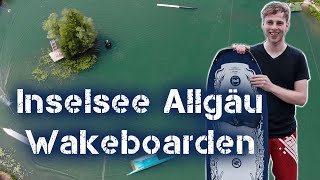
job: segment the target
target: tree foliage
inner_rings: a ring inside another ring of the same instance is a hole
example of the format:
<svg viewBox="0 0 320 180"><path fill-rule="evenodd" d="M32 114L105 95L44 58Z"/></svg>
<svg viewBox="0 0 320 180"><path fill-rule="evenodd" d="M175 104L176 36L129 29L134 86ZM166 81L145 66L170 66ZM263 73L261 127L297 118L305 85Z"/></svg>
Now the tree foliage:
<svg viewBox="0 0 320 180"><path fill-rule="evenodd" d="M42 28L46 31L47 31L47 38L50 39L55 39L59 38L59 24L58 15L55 13L51 13L48 18L48 19L43 22L43 24Z"/></svg>
<svg viewBox="0 0 320 180"><path fill-rule="evenodd" d="M70 59L74 56L84 52L93 47L95 41L97 37L97 33L94 27L93 20L90 18L82 15L78 10L74 9L64 9L62 12L62 16L59 20L57 14L53 13L48 17L48 19L44 21L43 25L43 29L47 31L48 33L47 37L50 39L58 39L59 41L60 48L66 58Z"/></svg>

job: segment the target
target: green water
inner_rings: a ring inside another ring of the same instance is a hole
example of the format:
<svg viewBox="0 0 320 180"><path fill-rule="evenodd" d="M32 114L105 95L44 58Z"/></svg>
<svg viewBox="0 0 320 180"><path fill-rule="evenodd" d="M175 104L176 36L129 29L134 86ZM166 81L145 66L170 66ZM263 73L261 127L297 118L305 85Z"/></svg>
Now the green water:
<svg viewBox="0 0 320 180"><path fill-rule="evenodd" d="M98 87L106 91L113 89L120 92L126 89L136 93L147 92L154 106L161 103L160 95L165 95L169 89L189 84L201 87L205 86L207 72L214 54L221 48L225 47L234 42L240 42L251 44L263 41L259 14L261 7L268 1L236 0L217 1L193 0L171 0L167 1L153 0L93 0L89 1L63 0L56 1L48 0L32 0L26 1L8 0L4 7L12 9L10 13L0 9L0 63L11 65L11 72L7 87L10 97L14 99L17 88L32 87L39 91L60 92L64 89L79 91L85 88ZM90 156L79 158L69 156L63 157L54 155L44 157L30 156L31 152L20 143L0 131L0 147L7 149L7 153L12 155L26 171L31 173L22 179L42 180L95 179L117 180L132 179L183 179L187 180L204 179L204 159L200 157L179 157L169 162L132 176L125 176L131 169L129 162L133 157L106 157L104 170L104 156ZM68 80L49 79L46 83L38 83L32 79L31 72L36 66L41 48L49 48L49 43L41 25L51 12L60 13L63 8L77 8L84 14L93 18L100 39L108 38L112 40L114 47L110 50L102 49L97 63L94 68L89 71L81 73ZM158 132L163 132L167 134L179 131L191 134L202 129L204 123L196 121L190 116L170 118L162 113L161 107L145 115L121 116L108 115L94 116L51 116L41 115L25 116L17 115L15 107L9 108L0 103L0 127L9 127L21 132L25 129L50 131L55 128L66 132L76 129L85 129L106 134L110 131L118 131L125 128L146 135ZM315 164L320 161L318 153L317 132L320 125L317 114L320 109L320 98L319 94L320 80L320 24L302 13L294 13L292 17L291 28L287 36L287 42L303 50L307 56L312 78L310 82L308 104L303 108L298 108L297 114L299 129L299 178L311 180L317 179L317 169ZM155 7L157 3L179 4L198 7L198 10L187 10ZM180 124L178 130L176 124Z"/></svg>

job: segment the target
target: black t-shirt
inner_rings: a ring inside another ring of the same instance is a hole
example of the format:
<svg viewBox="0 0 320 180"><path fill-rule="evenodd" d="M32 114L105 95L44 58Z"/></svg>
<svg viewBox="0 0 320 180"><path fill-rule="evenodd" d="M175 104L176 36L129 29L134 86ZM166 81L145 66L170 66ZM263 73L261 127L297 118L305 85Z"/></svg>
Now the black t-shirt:
<svg viewBox="0 0 320 180"><path fill-rule="evenodd" d="M272 58L266 51L262 43L254 46L250 48L250 51L253 55L257 61L260 67L263 74L268 76L272 83L284 88L291 90L294 90L294 82L300 80L309 79L309 72L305 56L301 51L295 48L288 45L284 52L276 58ZM268 115L268 119L269 137L274 138L284 137L289 135L293 133L296 129L295 109L295 105L286 103L271 93L267 92Z"/></svg>

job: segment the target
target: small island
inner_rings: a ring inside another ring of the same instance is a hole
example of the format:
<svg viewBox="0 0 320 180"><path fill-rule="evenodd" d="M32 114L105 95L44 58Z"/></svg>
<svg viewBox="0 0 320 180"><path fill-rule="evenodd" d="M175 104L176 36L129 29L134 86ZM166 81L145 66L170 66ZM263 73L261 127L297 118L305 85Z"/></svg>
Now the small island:
<svg viewBox="0 0 320 180"><path fill-rule="evenodd" d="M42 50L39 60L39 65L33 70L32 74L35 79L39 81L45 81L50 76L60 79L65 79L80 72L91 68L96 63L99 50L97 44L97 31L95 30L92 18L84 16L77 9L64 9L60 17L55 13L50 14L47 20L44 21L42 27L47 33L47 37L49 40L51 48L45 49Z"/></svg>

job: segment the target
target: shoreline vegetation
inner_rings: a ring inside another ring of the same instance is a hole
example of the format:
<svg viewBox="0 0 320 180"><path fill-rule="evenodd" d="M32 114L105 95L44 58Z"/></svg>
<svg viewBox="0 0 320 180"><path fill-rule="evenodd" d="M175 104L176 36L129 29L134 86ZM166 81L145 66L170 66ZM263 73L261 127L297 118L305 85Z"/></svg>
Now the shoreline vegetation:
<svg viewBox="0 0 320 180"><path fill-rule="evenodd" d="M25 169L25 166L20 162L16 159L14 154L15 152L15 150L11 148L9 149L7 149L0 147L0 180L10 180L25 179L30 174L32 174L32 170L30 169Z"/></svg>
<svg viewBox="0 0 320 180"><path fill-rule="evenodd" d="M306 3L308 8L307 7L305 11L306 13L307 14L314 17L318 20L319 23L320 21L320 0L314 0L314 4L308 3Z"/></svg>
<svg viewBox="0 0 320 180"><path fill-rule="evenodd" d="M97 39L98 34L95 30L92 19L83 15L76 9L64 9L60 18L55 12L50 14L47 20L44 20L42 28L47 32L47 38L50 40L56 40L58 43L58 47L62 52L65 58L57 62L54 62L49 55L51 48L41 49L38 66L32 71L32 76L39 82L47 80L50 76L60 79L66 79L82 71L90 69L96 63L99 50Z"/></svg>
<svg viewBox="0 0 320 180"><path fill-rule="evenodd" d="M312 16L316 18L319 23L320 21L320 0L288 0L288 3L301 3L302 10L307 14L307 15Z"/></svg>

